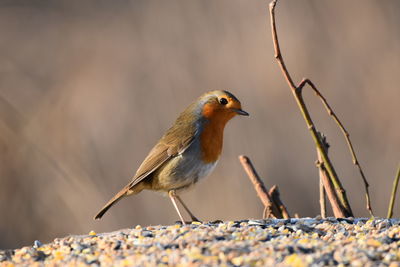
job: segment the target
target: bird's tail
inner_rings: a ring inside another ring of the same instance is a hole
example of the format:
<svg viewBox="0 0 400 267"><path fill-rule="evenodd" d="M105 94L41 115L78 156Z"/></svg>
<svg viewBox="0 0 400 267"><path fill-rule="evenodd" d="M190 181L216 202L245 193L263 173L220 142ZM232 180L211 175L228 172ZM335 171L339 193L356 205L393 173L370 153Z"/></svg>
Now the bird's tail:
<svg viewBox="0 0 400 267"><path fill-rule="evenodd" d="M108 210L110 208L125 196L126 196L129 191L130 190L128 186L126 186L120 191L110 200L109 199L108 203L104 205L104 206L97 214L94 218L96 220L101 219L102 217Z"/></svg>

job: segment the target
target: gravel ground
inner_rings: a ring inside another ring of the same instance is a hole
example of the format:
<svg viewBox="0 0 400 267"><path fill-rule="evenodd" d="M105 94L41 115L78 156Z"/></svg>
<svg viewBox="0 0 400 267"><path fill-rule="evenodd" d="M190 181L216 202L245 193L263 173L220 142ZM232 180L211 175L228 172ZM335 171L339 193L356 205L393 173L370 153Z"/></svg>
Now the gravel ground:
<svg viewBox="0 0 400 267"><path fill-rule="evenodd" d="M233 221L197 222L184 226L178 224L167 226L137 226L133 229L126 229L108 233L97 234L92 232L87 235L58 238L48 245L36 240L32 246L14 250L0 250L0 266L28 265L39 266L45 265L56 266L98 265L109 266L271 266L330 266L334 265L345 266L400 266L400 219L336 219L304 218L302 219L274 220L249 220Z"/></svg>

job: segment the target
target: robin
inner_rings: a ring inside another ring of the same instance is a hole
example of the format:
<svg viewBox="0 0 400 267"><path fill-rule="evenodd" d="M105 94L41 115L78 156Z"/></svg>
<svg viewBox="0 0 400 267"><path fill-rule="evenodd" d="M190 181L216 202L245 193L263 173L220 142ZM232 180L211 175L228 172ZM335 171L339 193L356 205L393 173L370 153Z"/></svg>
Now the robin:
<svg viewBox="0 0 400 267"><path fill-rule="evenodd" d="M150 152L137 171L131 182L115 195L99 212L94 219L100 219L108 209L124 197L130 195L137 194L143 190L150 190L163 192L167 193L173 204L183 224L185 224L184 219L179 209L176 201L179 201L190 216L193 221L199 221L193 214L178 195L182 190L187 189L194 185L200 179L208 175L215 167L221 153L223 142L223 133L226 123L236 115L241 115L248 116L249 114L241 109L241 103L234 95L227 91L219 90L205 93L183 111L179 116L172 127L168 130Z"/></svg>

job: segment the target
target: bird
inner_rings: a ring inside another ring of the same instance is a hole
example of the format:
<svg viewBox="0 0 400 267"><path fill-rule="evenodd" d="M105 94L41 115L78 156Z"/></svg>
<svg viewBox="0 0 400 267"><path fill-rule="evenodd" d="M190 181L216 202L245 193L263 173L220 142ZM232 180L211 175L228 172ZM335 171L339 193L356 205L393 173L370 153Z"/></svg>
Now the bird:
<svg viewBox="0 0 400 267"><path fill-rule="evenodd" d="M205 93L187 107L178 117L172 127L168 129L152 149L139 167L131 181L109 200L93 219L99 219L115 204L124 197L137 194L144 190L158 191L169 197L183 225L186 223L177 205L177 201L181 204L193 221L199 221L181 199L179 194L195 185L199 180L207 176L216 166L222 151L224 129L227 122L237 115L250 116L247 112L242 109L241 102L231 93L225 90L216 90Z"/></svg>

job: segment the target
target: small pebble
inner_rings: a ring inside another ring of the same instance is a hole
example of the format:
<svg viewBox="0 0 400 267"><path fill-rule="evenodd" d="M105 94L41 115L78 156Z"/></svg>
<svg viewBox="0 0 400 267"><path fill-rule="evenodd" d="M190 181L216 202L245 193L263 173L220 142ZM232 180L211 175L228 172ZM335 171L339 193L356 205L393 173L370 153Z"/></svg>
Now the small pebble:
<svg viewBox="0 0 400 267"><path fill-rule="evenodd" d="M38 248L42 246L43 245L39 240L35 240L34 243L33 247L36 248Z"/></svg>

